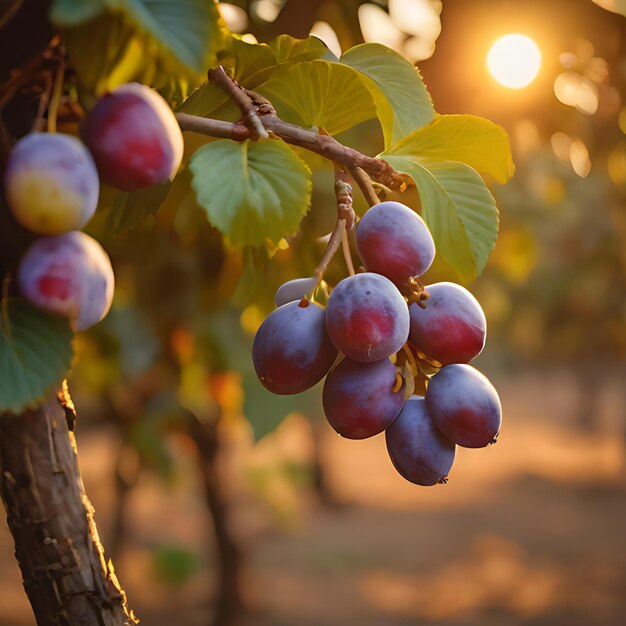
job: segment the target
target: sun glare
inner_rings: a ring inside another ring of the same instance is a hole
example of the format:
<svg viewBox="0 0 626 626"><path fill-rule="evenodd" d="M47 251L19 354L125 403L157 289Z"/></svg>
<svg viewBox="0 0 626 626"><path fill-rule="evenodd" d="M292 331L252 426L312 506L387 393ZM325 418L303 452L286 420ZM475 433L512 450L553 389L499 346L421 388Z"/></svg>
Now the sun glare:
<svg viewBox="0 0 626 626"><path fill-rule="evenodd" d="M528 37L520 34L507 34L496 40L491 46L486 59L488 69L497 82L510 89L521 89L528 86L536 77L539 71L541 63L541 53L536 43Z"/></svg>

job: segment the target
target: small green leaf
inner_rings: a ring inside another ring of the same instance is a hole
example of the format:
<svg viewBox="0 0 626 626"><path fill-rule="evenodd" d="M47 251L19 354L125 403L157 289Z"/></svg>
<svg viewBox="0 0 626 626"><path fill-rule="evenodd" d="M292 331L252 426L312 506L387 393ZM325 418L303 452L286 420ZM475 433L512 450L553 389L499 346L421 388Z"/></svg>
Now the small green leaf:
<svg viewBox="0 0 626 626"><path fill-rule="evenodd" d="M3 303L8 309L3 310L0 325L0 412L7 411L17 413L45 399L47 392L60 385L70 367L73 353L72 346L73 335L68 320L42 312L21 299L12 299Z"/></svg>
<svg viewBox="0 0 626 626"><path fill-rule="evenodd" d="M193 176L192 185L197 197L198 204L206 210L209 221L235 246L263 244L267 239L277 241L282 237L294 233L310 204L312 183L310 171L286 144L278 140L236 143L228 140L220 140L205 145L193 155L189 167Z"/></svg>
<svg viewBox="0 0 626 626"><path fill-rule="evenodd" d="M132 192L123 192L111 211L111 216L116 233L122 232L133 228L147 217L156 213L168 194L171 184L170 180L166 182Z"/></svg>
<svg viewBox="0 0 626 626"><path fill-rule="evenodd" d="M262 386L253 370L249 370L243 377L242 382L244 393L244 414L252 426L255 442L259 440L276 429L288 414L296 412L306 416L317 417L321 409L320 405L321 385L317 385L301 394L293 395L277 395L270 392Z"/></svg>
<svg viewBox="0 0 626 626"><path fill-rule="evenodd" d="M425 163L440 161L453 161L465 163L482 174L490 175L499 182L504 183L513 176L514 168L508 137L503 128L484 118L470 115L442 115L428 125L415 131L389 148L384 155L406 155Z"/></svg>
<svg viewBox="0 0 626 626"><path fill-rule="evenodd" d="M434 238L438 254L456 271L462 282L468 283L482 272L498 234L498 212L494 200L478 173L466 164L450 162L431 163L427 167L417 160L407 156L382 155L394 168L409 175L414 179L420 195L422 214Z"/></svg>
<svg viewBox="0 0 626 626"><path fill-rule="evenodd" d="M320 60L313 60L279 68L268 82L256 90L270 100L281 118L300 126L324 128L331 135L339 133L376 116L377 111L372 97L358 72L346 65Z"/></svg>
<svg viewBox="0 0 626 626"><path fill-rule="evenodd" d="M350 49L340 58L340 62L353 68L362 74L364 83L374 98L385 139L385 145L389 146L431 121L435 114L431 99L417 68L396 52L380 44L366 43Z"/></svg>

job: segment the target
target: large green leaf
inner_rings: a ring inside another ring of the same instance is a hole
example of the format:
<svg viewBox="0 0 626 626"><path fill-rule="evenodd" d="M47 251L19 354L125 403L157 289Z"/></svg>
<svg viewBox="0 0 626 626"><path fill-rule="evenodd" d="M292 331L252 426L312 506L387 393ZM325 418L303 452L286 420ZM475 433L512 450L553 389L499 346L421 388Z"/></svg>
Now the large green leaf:
<svg viewBox="0 0 626 626"><path fill-rule="evenodd" d="M350 49L340 58L340 62L358 70L363 76L364 83L372 94L378 110L378 116L383 130L386 148L432 120L435 114L431 99L417 68L396 52L380 44L366 43Z"/></svg>
<svg viewBox="0 0 626 626"><path fill-rule="evenodd" d="M503 128L484 118L470 115L442 115L428 125L413 132L386 150L385 155L401 155L410 156L424 163L443 161L453 161L465 163L482 174L487 174L503 184L513 175L514 167L508 137Z"/></svg>
<svg viewBox="0 0 626 626"><path fill-rule="evenodd" d="M364 121L375 117L377 111L372 97L357 71L345 65L321 60L315 60L279 68L267 83L261 86L257 91L271 101L280 117L299 126L324 128L331 135L342 132Z"/></svg>
<svg viewBox="0 0 626 626"><path fill-rule="evenodd" d="M310 203L312 183L309 169L286 144L278 140L236 143L228 140L220 140L205 145L193 155L189 167L193 176L192 185L197 197L198 204L206 210L209 221L234 245L259 245L269 239L275 241L295 232Z"/></svg>
<svg viewBox="0 0 626 626"><path fill-rule="evenodd" d="M282 35L268 44L250 44L235 36L231 38L229 47L218 55L218 60L241 86L252 90L267 81L278 67L316 59L325 55L329 51L320 40L314 37L301 40L286 35ZM205 117L214 112L228 100L223 90L208 82L195 92L183 103L180 111Z"/></svg>
<svg viewBox="0 0 626 626"><path fill-rule="evenodd" d="M62 381L70 367L73 353L72 348L73 335L68 321L61 317L49 315L18 299L3 302L7 309L2 311L2 319L0 323L0 412L7 411L18 413L44 399L48 391L56 386L60 387Z"/></svg>
<svg viewBox="0 0 626 626"><path fill-rule="evenodd" d="M455 270L462 282L468 283L482 272L498 234L498 213L494 200L478 173L466 164L451 162L433 162L426 166L410 156L381 155L394 168L411 176L419 191L423 216L434 238L438 254Z"/></svg>
<svg viewBox="0 0 626 626"><path fill-rule="evenodd" d="M210 66L215 64L216 54L226 43L227 31L214 0L87 0L80 2L69 0L55 0L51 8L51 17L55 24L63 29L70 58L82 85L96 93L113 88L132 79L149 84L160 90L174 102L180 101Z"/></svg>

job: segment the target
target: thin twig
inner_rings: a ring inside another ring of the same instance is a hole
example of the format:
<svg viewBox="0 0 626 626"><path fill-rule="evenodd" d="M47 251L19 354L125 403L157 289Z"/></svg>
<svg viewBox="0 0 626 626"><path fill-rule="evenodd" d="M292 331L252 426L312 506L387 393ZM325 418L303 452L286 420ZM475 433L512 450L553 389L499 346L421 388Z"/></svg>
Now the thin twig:
<svg viewBox="0 0 626 626"><path fill-rule="evenodd" d="M300 146L349 168L360 167L373 179L383 184L391 189L400 191L404 190L411 181L397 171L383 160L367 156L340 143L332 137L322 135L284 121L270 114L259 116L266 130L274 134L290 144ZM214 137L228 138L237 141L244 141L251 138L247 127L239 123L233 123L181 113L177 113L176 117L182 130L195 132Z"/></svg>
<svg viewBox="0 0 626 626"><path fill-rule="evenodd" d="M380 200L377 195L373 186L370 178L366 172L359 166L350 168L350 172L353 178L358 185L370 207L378 204Z"/></svg>
<svg viewBox="0 0 626 626"><path fill-rule="evenodd" d="M324 273L337 250L341 244L342 238L346 223L344 219L338 219L332 232L325 250L320 261L314 271L314 275L318 280L318 285L321 281Z"/></svg>
<svg viewBox="0 0 626 626"><path fill-rule="evenodd" d="M47 130L50 134L56 132L57 126L57 116L62 96L64 76L65 76L65 63L61 61L56 73L48 110Z"/></svg>
<svg viewBox="0 0 626 626"><path fill-rule="evenodd" d="M209 80L220 88L229 96L242 112L244 121L250 132L250 138L255 140L261 138L268 139L269 135L264 126L258 114L254 103L248 94L232 79L228 75L222 66L216 69L209 70L208 75Z"/></svg>
<svg viewBox="0 0 626 626"><path fill-rule="evenodd" d="M354 275L354 268L352 260L348 237L348 233L353 227L355 220L355 215L353 207L352 187L348 181L348 176L346 171L339 165L335 164L335 191L337 202L338 218L345 220L345 227L342 233L342 251L350 275Z"/></svg>

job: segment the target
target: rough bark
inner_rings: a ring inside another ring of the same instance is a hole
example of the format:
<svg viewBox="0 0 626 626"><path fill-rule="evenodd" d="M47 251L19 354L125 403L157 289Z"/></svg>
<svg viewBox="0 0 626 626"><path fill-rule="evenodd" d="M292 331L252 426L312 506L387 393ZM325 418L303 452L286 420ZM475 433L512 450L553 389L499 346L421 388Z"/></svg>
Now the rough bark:
<svg viewBox="0 0 626 626"><path fill-rule="evenodd" d="M138 622L127 608L125 595L118 582L111 563L106 561L94 519L94 510L85 492L77 461L77 452L73 429L75 414L68 394L53 396L42 406L19 415L0 414L0 494L6 509L9 528L14 538L16 554L23 576L24 586L39 626L129 626Z"/></svg>

